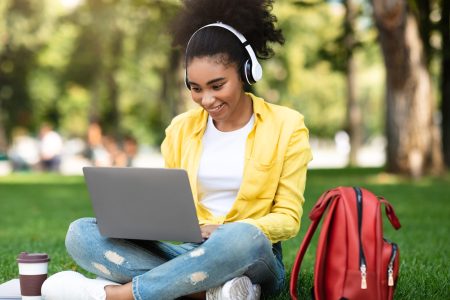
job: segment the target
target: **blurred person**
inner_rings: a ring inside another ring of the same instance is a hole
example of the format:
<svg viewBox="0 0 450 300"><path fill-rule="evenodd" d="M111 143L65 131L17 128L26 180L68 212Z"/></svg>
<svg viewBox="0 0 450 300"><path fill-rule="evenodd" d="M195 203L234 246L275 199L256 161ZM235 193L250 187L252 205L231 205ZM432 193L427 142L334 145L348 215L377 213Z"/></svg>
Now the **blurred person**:
<svg viewBox="0 0 450 300"><path fill-rule="evenodd" d="M110 154L105 147L102 144L92 149L92 153L91 160L94 166L103 167L109 167L113 165L112 159Z"/></svg>
<svg viewBox="0 0 450 300"><path fill-rule="evenodd" d="M336 149L338 153L347 156L349 155L351 148L350 142L350 138L349 134L345 131L340 130L336 133L334 138L335 142Z"/></svg>
<svg viewBox="0 0 450 300"><path fill-rule="evenodd" d="M111 155L105 146L105 142L108 144L107 137L105 141L105 136L103 135L103 131L98 121L92 120L89 125L87 132L87 147L86 156L92 163L92 165L100 167L109 167L113 165L112 159Z"/></svg>
<svg viewBox="0 0 450 300"><path fill-rule="evenodd" d="M124 154L125 152L127 163L126 161L126 166L129 167L133 166L133 161L136 156L138 152L138 143L136 139L132 136L130 135L126 135L124 139L123 148Z"/></svg>
<svg viewBox="0 0 450 300"><path fill-rule="evenodd" d="M63 149L63 140L60 134L56 132L50 124L44 123L41 127L39 136L40 140L39 147L41 164L44 171L50 171L55 172L59 171L61 160L61 156Z"/></svg>
<svg viewBox="0 0 450 300"><path fill-rule="evenodd" d="M88 127L87 134L87 141L89 146L94 148L102 144L102 129L100 125L97 121L91 121Z"/></svg>
<svg viewBox="0 0 450 300"><path fill-rule="evenodd" d="M116 138L111 135L107 135L103 137L103 145L110 158L110 164L111 166L120 167L126 167L127 165L127 158L126 154L122 150Z"/></svg>
<svg viewBox="0 0 450 300"><path fill-rule="evenodd" d="M91 160L86 157L87 142L84 138L76 137L68 137L64 143L64 150L62 155L62 159L60 167L60 173L64 175L83 175L82 168L86 166L93 166Z"/></svg>
<svg viewBox="0 0 450 300"><path fill-rule="evenodd" d="M107 238L99 233L95 218L83 218L72 222L66 236L66 249L77 264L86 270L108 280L88 279L79 273L71 271L56 273L47 279L41 289L45 300L70 299L126 300L137 299L174 299L185 296L189 298L215 300L259 300L261 292L266 296L279 294L285 287L285 270L282 259L281 241L295 237L300 227L307 166L312 157L308 140L308 130L300 113L288 108L269 103L253 94L245 92L245 87L261 79L262 69L256 57L269 58L273 53L270 42L283 44L284 40L281 30L275 28L275 16L271 14L272 0L185 0L174 27L174 43L185 47L186 76L185 82L197 107L174 118L166 130L166 135L161 147L166 167L185 169L188 174L204 242L176 244L160 241L146 241L145 245L131 240Z"/></svg>
<svg viewBox="0 0 450 300"><path fill-rule="evenodd" d="M26 171L34 169L38 164L40 160L39 149L39 145L38 141L29 134L27 130L21 127L13 129L12 138L12 142L11 146L8 151L8 156L11 162L14 171Z"/></svg>

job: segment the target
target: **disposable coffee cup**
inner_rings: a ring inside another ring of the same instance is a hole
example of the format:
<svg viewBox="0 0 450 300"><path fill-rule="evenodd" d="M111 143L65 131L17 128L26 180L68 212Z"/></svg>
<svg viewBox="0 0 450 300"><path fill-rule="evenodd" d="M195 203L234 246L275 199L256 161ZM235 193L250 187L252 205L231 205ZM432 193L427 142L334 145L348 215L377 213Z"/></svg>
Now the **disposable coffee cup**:
<svg viewBox="0 0 450 300"><path fill-rule="evenodd" d="M32 253L22 252L17 258L19 269L20 288L21 290L22 300L41 300L41 288L43 283L47 278L48 267L48 263L50 260L49 256L45 253Z"/></svg>

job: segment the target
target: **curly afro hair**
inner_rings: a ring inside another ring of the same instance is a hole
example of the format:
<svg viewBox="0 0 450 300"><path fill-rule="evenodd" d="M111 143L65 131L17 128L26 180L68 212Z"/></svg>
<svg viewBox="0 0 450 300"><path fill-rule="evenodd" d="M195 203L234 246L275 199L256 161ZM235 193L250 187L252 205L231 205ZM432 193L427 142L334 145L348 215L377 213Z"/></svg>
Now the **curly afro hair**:
<svg viewBox="0 0 450 300"><path fill-rule="evenodd" d="M227 30L219 27L208 27L201 30L192 36L198 29L210 23L221 22L231 26L244 35L259 59L267 59L275 55L268 43L284 43L284 38L280 29L275 29L276 17L271 13L273 0L182 0L183 7L172 23L171 28L173 35L173 45L182 47L186 52L186 63L195 57L212 56L219 54L225 54L229 63L235 62L239 65L246 60L248 55L236 36ZM186 48L189 41L189 49Z"/></svg>

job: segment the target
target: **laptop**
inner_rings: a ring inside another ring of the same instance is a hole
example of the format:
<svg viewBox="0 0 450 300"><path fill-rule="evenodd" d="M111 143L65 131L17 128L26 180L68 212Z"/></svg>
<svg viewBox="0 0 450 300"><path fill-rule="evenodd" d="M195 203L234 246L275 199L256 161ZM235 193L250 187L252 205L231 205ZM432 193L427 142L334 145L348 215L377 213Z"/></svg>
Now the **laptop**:
<svg viewBox="0 0 450 300"><path fill-rule="evenodd" d="M193 242L197 243L203 241L187 173L184 169L148 168L90 167L84 167L83 172L96 218L100 233L104 236L114 238L173 241L182 242Z"/></svg>

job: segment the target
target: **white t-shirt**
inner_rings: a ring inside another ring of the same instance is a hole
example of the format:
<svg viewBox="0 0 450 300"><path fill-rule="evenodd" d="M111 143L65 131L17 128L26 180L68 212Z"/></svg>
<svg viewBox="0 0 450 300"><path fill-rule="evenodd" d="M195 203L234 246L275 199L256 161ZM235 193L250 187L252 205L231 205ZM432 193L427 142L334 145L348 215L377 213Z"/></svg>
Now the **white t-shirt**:
<svg viewBox="0 0 450 300"><path fill-rule="evenodd" d="M243 127L234 131L226 132L219 131L215 126L211 117L208 117L208 123L202 141L203 148L198 173L198 186L199 198L202 204L215 216L225 216L231 208L237 196L242 181L244 165L246 140L248 135L252 129L254 122L253 114L248 123Z"/></svg>

